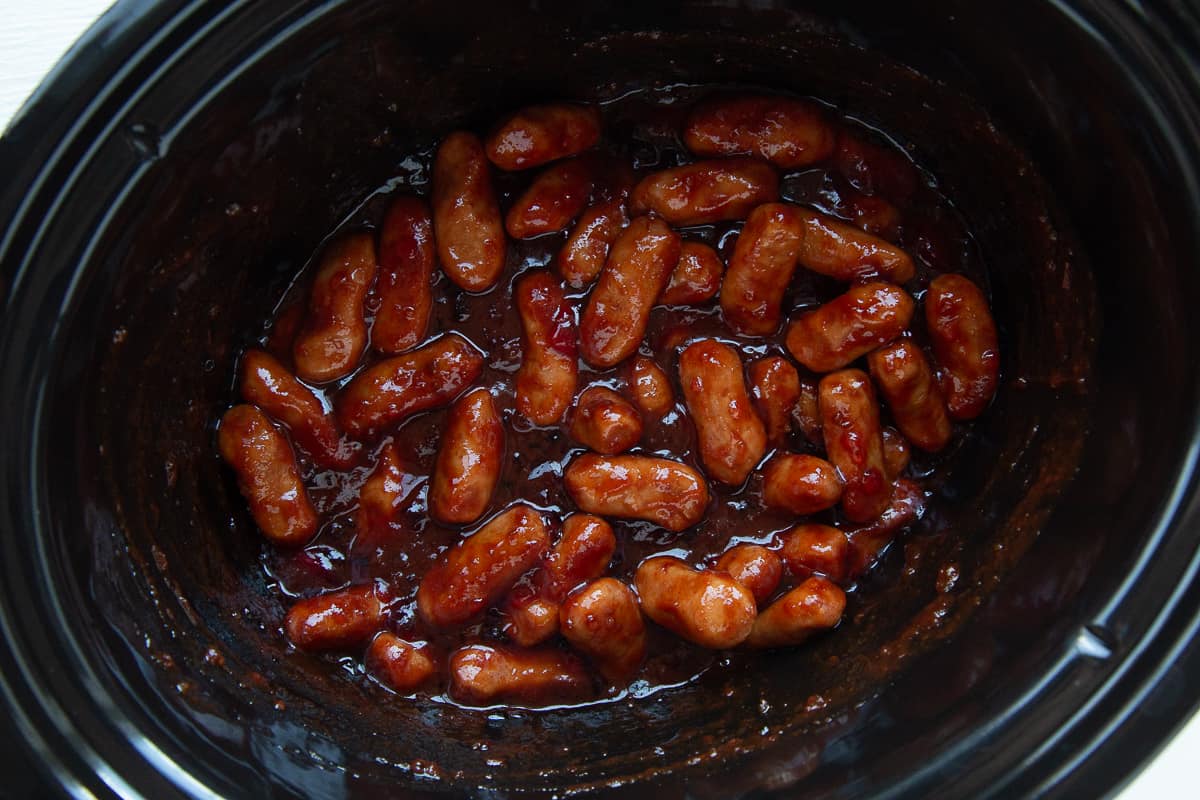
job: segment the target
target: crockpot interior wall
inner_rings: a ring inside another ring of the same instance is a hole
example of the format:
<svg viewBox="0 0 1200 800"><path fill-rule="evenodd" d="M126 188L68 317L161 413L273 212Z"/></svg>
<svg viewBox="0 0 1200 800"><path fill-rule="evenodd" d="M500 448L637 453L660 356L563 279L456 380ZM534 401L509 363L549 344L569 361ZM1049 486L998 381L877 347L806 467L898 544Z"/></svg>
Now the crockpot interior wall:
<svg viewBox="0 0 1200 800"><path fill-rule="evenodd" d="M429 775L462 785L547 786L652 776L666 767L731 791L807 779L806 791L840 796L892 783L1010 702L1060 657L1144 543L1190 436L1173 421L1190 417L1195 319L1185 313L1195 280L1175 268L1177 207L1162 187L1169 154L1152 132L1133 125L1142 99L1107 67L1071 56L1087 45L1052 8L1040 11L1041 26L1007 23L1005 14L950 2L957 23L926 23L873 4L836 8L850 24L829 28L786 10L743 11L687 4L634 12L595 4L532 11L493 3L393 5L366 3L308 11L281 2L214 16L210 37L155 78L106 144L145 159L141 179L114 209L64 318L63 347L46 421L45 509L61 564L68 624L96 655L83 681L113 695L122 714L156 733L161 752L216 786L339 796L351 782L366 796L381 786L435 789ZM483 714L360 691L327 661L288 653L277 630L283 609L262 581L258 538L234 483L213 452L213 421L230 398L233 360L323 237L380 184L409 170L398 158L457 125L479 126L509 107L544 97L609 97L632 86L729 80L817 94L909 138L919 159L931 166L977 230L993 271L992 289L1005 340L1007 378L997 405L945 491L946 512L920 529L932 557L903 576L904 550L894 547L886 571L898 581L863 593L864 622L797 654L756 662L756 672L733 682L714 670L694 687L650 700L580 712ZM827 33L853 34L980 96L1050 179L1066 213L1044 204L1032 171L956 92L829 39ZM855 705L901 665L874 658L880 645L909 638L936 643L984 603L952 648L932 655L877 704ZM945 605L945 626L912 624L938 597L933 584L942 561L961 565L965 584ZM1074 470L1093 398L1098 398L1081 480L1061 499L1058 492ZM222 74L260 49L266 53L227 86L193 76ZM1041 540L990 601L986 598L1040 528ZM1107 332L1090 376L1091 338L1102 315ZM1097 635L1117 648L1127 630L1114 624ZM1102 314L1096 314L1085 254L1096 272ZM1076 670L1076 700L1088 685L1085 661ZM819 693L843 701L823 710L808 700ZM667 780L627 791L662 794ZM280 42L266 32L294 25ZM700 752L720 757L687 765ZM1072 251L1072 227L1085 247Z"/></svg>

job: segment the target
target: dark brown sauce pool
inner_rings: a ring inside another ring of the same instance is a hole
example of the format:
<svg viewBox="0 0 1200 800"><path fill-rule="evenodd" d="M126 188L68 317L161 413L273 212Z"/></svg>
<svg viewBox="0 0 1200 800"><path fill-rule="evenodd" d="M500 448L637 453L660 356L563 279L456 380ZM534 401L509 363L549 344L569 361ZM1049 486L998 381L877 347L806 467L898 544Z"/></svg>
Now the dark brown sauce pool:
<svg viewBox="0 0 1200 800"><path fill-rule="evenodd" d="M522 500L544 511L556 523L576 509L561 483L564 468L582 449L566 434L566 424L539 429L516 413L513 386L521 358L521 325L512 303L512 286L520 275L532 269L550 267L569 231L509 242L506 269L493 289L478 295L466 294L437 270L430 337L452 330L463 335L488 355L477 386L490 387L505 422L507 459L490 506L482 521L460 529L438 525L426 515L426 496L446 409L416 415L365 447L360 465L344 472L321 470L297 450L302 476L322 523L315 539L302 550L288 551L263 543L258 560L272 588L293 599L378 580L385 580L393 597L389 628L404 639L430 641L444 657L463 643L504 643L501 615L494 608L482 621L450 635L426 629L416 615L415 592L422 577L447 549L503 508ZM710 483L713 500L699 526L677 534L647 523L610 519L619 544L608 573L629 583L637 564L653 554L673 554L697 566L709 565L729 547L742 542L764 543L803 520L764 508L758 471L740 488ZM648 423L637 451L675 458L700 470L694 429L683 405L675 364L681 343L712 336L738 347L745 363L769 355L786 355L780 335L768 339L737 336L723 323L716 299L699 307L655 308L640 352L654 359L672 379L677 406L658 423ZM721 87L678 85L662 89L640 90L602 104L605 136L599 146L633 166L638 176L693 160L678 138L692 102ZM914 256L918 275L904 287L919 301L931 278L945 272L962 272L986 289L985 261L961 215L939 190L936 178L918 167L921 180L912 194L900 202L901 220L890 239ZM770 657L739 652L715 653L690 644L647 621L647 659L628 687L610 686L586 705L642 697L689 682L713 667L736 671L746 659ZM394 441L406 472L407 497L386 541L358 541L354 521L359 488L373 468L380 449ZM427 195L435 142L400 161L402 172L388 177L335 232L378 225L392 195ZM847 198L856 189L830 164L782 174L783 199L850 221ZM970 431L959 423L953 443L935 457L915 450L905 475L919 481L930 497L945 485L949 465ZM799 268L784 302L785 317L844 293L846 285ZM290 365L290 346L271 347L272 321L305 300L313 260L295 279L271 320L265 320L261 343ZM682 229L683 239L709 243L728 261L741 223L724 223ZM503 213L538 171L511 173L492 171ZM886 133L836 114L830 107L831 118L863 138L908 157ZM622 389L621 367L598 371L580 361L580 390L594 383ZM376 682L363 667L360 652L330 653L351 680ZM332 384L311 387L330 409L337 390L352 379L357 370ZM823 454L795 430L786 448L794 452ZM836 507L809 520L845 527ZM589 290L567 295L582 308ZM368 349L360 370L381 358ZM923 344L922 324L916 321L911 334ZM936 498L925 514L938 514ZM368 300L368 326L375 311ZM891 424L885 405L881 422ZM794 584L785 578L780 594ZM447 695L432 698L453 704Z"/></svg>

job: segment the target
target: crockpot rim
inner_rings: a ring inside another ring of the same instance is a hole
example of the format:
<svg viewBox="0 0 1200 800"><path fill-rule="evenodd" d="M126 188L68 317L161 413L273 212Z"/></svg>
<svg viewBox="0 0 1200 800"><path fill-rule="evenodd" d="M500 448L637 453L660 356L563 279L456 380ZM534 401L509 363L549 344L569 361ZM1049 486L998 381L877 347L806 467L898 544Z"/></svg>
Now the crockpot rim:
<svg viewBox="0 0 1200 800"><path fill-rule="evenodd" d="M0 219L4 220L0 246L0 283L10 304L19 292L24 272L34 260L20 246L23 241L36 241L44 209L53 214L55 199L95 156L95 148L77 140L94 124L107 99L118 97L128 76L163 40L178 33L190 44L223 19L234 17L250 4L241 0L205 16L204 2L149 5L139 0L119 0L93 24L20 109L0 141L0 168L13 177L0 193ZM1192 681L1189 703L1167 704L1169 721L1137 714L1145 704L1163 705L1163 674L1173 667L1193 676L1200 673L1200 551L1196 551L1183 572L1183 580L1166 595L1150 629L1114 663L1088 703L1057 728L1058 737L1014 764L1038 776L1038 788L1068 794L1070 787L1117 790L1166 744L1200 703L1200 682ZM104 787L111 793L144 790L143 775L127 775L85 750L62 754L46 743L47 726L72 727L68 720L30 719L18 698L42 700L42 688L33 684L27 663L18 677L7 668L0 672L0 694L46 781L73 795ZM1142 43L1157 41L1190 81L1175 87L1200 101L1200 70L1182 45L1200 42L1196 21L1181 28L1123 8L1106 13L1097 3L1050 0L1050 4L1103 44L1135 24ZM1197 421L1193 421L1175 484L1167 495L1142 557L1171 530L1200 530ZM1021 695L1023 699L998 715L888 794L902 795L925 787L948 763L960 768L977 742L996 735L1015 722L1016 709L1037 695L1040 683ZM165 776L177 791L199 796L209 791L179 764L164 765L135 741L154 747L140 731L113 725L142 758ZM25 464L8 457L0 469L7 476L0 498L7 533L40 528L37 508L22 508L8 492ZM24 662L10 609L0 604L0 629L15 658ZM329 0L273 32L271 40L294 25L343 5L342 0ZM1098 625L1128 598L1129 580L1094 616ZM40 408L45 386L34 390L32 441L43 439ZM1200 185L1195 174L1185 175L1191 207L1200 207ZM1071 735L1080 740L1048 764L1050 746ZM1200 130L1200 119L1181 108L1161 108L1162 99L1154 98L1161 111L1183 115L1193 131ZM1078 656L1066 651L1046 676L1051 676ZM8 331L0 331L0 355L10 348ZM1120 703L1115 713L1096 709L1110 700ZM138 178L135 170L122 183L122 193ZM1185 144L1174 135L1172 145L1175 156ZM132 93L120 98L122 106L137 98ZM42 546L39 559L44 567L49 557ZM149 65L155 75L167 65ZM1200 376L1191 377L1194 395ZM1162 126L1166 133L1183 126Z"/></svg>

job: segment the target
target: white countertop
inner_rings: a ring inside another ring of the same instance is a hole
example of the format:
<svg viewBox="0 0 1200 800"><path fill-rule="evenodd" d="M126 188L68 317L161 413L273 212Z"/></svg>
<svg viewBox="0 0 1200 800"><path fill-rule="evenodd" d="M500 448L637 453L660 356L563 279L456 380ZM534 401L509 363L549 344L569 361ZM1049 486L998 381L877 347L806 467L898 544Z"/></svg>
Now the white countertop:
<svg viewBox="0 0 1200 800"><path fill-rule="evenodd" d="M0 131L4 127L39 81L94 19L111 4L108 0L0 0ZM1167 798L1200 796L1193 770L1194 760L1200 758L1200 715L1196 716L1146 769L1119 795L1119 800L1163 800Z"/></svg>

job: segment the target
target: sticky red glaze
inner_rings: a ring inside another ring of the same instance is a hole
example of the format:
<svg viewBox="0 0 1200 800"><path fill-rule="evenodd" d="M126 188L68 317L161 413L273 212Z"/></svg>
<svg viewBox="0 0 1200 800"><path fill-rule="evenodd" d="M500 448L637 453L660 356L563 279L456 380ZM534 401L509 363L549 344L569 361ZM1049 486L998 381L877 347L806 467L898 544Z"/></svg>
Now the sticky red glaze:
<svg viewBox="0 0 1200 800"><path fill-rule="evenodd" d="M591 386L582 393L571 416L570 433L574 439L595 452L607 455L621 453L634 447L641 438L643 427L642 420L636 408L628 401L613 390L600 386Z"/></svg>
<svg viewBox="0 0 1200 800"><path fill-rule="evenodd" d="M780 357L768 357L752 362L748 371L752 396L756 410L764 423L768 441L775 446L780 446L793 429L796 408L800 399L801 387L798 371L785 359Z"/></svg>
<svg viewBox="0 0 1200 800"><path fill-rule="evenodd" d="M515 200L506 217L506 230L512 238L522 239L564 230L587 206L594 183L595 165L591 160L577 158L551 165L538 175L524 192Z"/></svg>
<svg viewBox="0 0 1200 800"><path fill-rule="evenodd" d="M835 167L856 189L868 195L880 195L893 203L904 205L918 187L920 180L916 167L901 153L866 140L862 136L843 130L838 136L834 159Z"/></svg>
<svg viewBox="0 0 1200 800"><path fill-rule="evenodd" d="M842 497L842 482L834 466L824 459L806 454L781 453L772 457L763 468L763 501L766 506L800 516L817 513L835 505Z"/></svg>
<svg viewBox="0 0 1200 800"><path fill-rule="evenodd" d="M509 171L527 169L580 153L593 147L599 139L601 127L600 113L595 107L573 104L549 104L525 107L502 121L487 139L487 156L497 167Z"/></svg>
<svg viewBox="0 0 1200 800"><path fill-rule="evenodd" d="M941 370L941 386L951 418L958 420L972 420L985 410L996 391L999 371L999 352L997 331L985 297L980 289L966 277L948 273L932 280L925 298L926 324L933 350Z"/></svg>
<svg viewBox="0 0 1200 800"><path fill-rule="evenodd" d="M779 177L770 165L758 159L739 157L695 162L648 175L635 186L630 199L630 212L635 215L652 212L672 225L681 226L707 224L721 221L745 219L752 209L760 204L777 200L779 196Z"/></svg>
<svg viewBox="0 0 1200 800"><path fill-rule="evenodd" d="M426 336L432 311L435 250L432 221L428 207L422 199L405 196L393 201L384 219L379 236L379 271L375 290L379 303L369 337L373 349L386 354L395 354L416 347Z"/></svg>
<svg viewBox="0 0 1200 800"><path fill-rule="evenodd" d="M469 523L475 521L487 510L503 464L505 445L504 426L491 394L487 389L479 388L468 393L454 403L447 418L429 491L429 512L435 519L450 523Z"/></svg>
<svg viewBox="0 0 1200 800"><path fill-rule="evenodd" d="M272 418L286 426L294 442L320 465L332 468L346 468L356 460L359 451L350 444L342 441L334 421L315 394L292 375L276 358L261 350L248 350L242 358L240 384L241 396L246 402L257 406Z"/></svg>
<svg viewBox="0 0 1200 800"><path fill-rule="evenodd" d="M808 579L776 601L760 613L746 642L750 648L767 648L799 645L815 634L835 627L840 621L845 609L846 601L845 594L837 585L823 578L814 576Z"/></svg>
<svg viewBox="0 0 1200 800"><path fill-rule="evenodd" d="M455 132L446 137L437 149L432 172L432 209L438 256L443 270L452 281L467 292L483 292L497 281L506 259L506 243L501 216L487 161L478 138L467 132Z"/></svg>
<svg viewBox="0 0 1200 800"><path fill-rule="evenodd" d="M779 202L757 206L750 214L737 240L721 290L721 309L726 322L737 332L749 335L770 335L778 330L781 314L781 302L794 274L802 242L803 228L800 221L800 209Z"/></svg>
<svg viewBox="0 0 1200 800"><path fill-rule="evenodd" d="M881 433L885 467L888 478L893 481L901 476L910 462L911 454L909 443L900 432L890 427L884 427Z"/></svg>
<svg viewBox="0 0 1200 800"><path fill-rule="evenodd" d="M575 309L566 298L561 283L548 272L536 271L523 276L516 285L513 295L524 333L522 341L522 362L516 378L516 400L518 412L537 425L551 425L561 421L574 397L578 378L578 349L576 341Z"/></svg>
<svg viewBox="0 0 1200 800"><path fill-rule="evenodd" d="M794 358L810 370L820 373L838 369L897 338L908 326L914 311L914 301L904 290L887 283L874 282L856 286L812 312L803 315L789 325L786 337L786 346Z"/></svg>
<svg viewBox="0 0 1200 800"><path fill-rule="evenodd" d="M483 357L468 341L455 334L449 334L417 350L381 361L362 371L344 388L336 403L337 418L343 429L353 436L361 438L371 435L416 413L445 405L450 402L474 381L482 371Z"/></svg>
<svg viewBox="0 0 1200 800"><path fill-rule="evenodd" d="M620 685L627 681L640 665L645 655L645 628L637 598L629 587L614 578L602 578L585 586L568 597L561 606L559 617L561 634L576 649L589 658L610 684Z"/></svg>
<svg viewBox="0 0 1200 800"><path fill-rule="evenodd" d="M578 657L555 649L523 650L475 644L461 648L451 655L449 663L449 695L459 703L480 706L502 703L520 705L540 705L550 700L561 702L577 701L592 695L594 689L585 667Z"/></svg>
<svg viewBox="0 0 1200 800"><path fill-rule="evenodd" d="M623 199L615 199L593 205L582 214L555 260L557 270L567 284L573 288L582 288L592 283L600 273L604 266L612 245L629 222Z"/></svg>
<svg viewBox="0 0 1200 800"><path fill-rule="evenodd" d="M932 369L921 350L909 340L900 340L869 354L868 360L871 376L890 407L897 426L910 442L928 452L937 452L946 446L952 436L952 427L945 402L937 385Z"/></svg>
<svg viewBox="0 0 1200 800"><path fill-rule="evenodd" d="M842 222L832 217L804 209L796 209L796 215L801 227L800 244L797 255L800 264L811 271L844 281L858 281L870 279L880 279L899 284L907 282L915 276L915 266L911 256L893 244L853 225Z"/></svg>
<svg viewBox="0 0 1200 800"><path fill-rule="evenodd" d="M364 661L368 671L383 684L402 694L410 693L432 682L437 673L437 667L431 655L431 649L426 642L408 642L386 630L375 637L368 648Z"/></svg>
<svg viewBox="0 0 1200 800"><path fill-rule="evenodd" d="M781 535L779 555L790 574L803 577L813 573L822 574L832 581L841 583L849 576L852 563L850 542L842 531L832 526L810 523L796 526Z"/></svg>
<svg viewBox="0 0 1200 800"><path fill-rule="evenodd" d="M388 530L388 525L393 519L399 509L399 505L406 495L406 476L394 444L390 443L381 450L375 467L360 489L356 523L359 535L373 541L383 537Z"/></svg>
<svg viewBox="0 0 1200 800"><path fill-rule="evenodd" d="M748 154L767 160L784 169L803 167L830 158L835 148L835 132L820 107L814 103L779 96L757 95L710 99L699 103L690 114L683 132L684 143L692 153L706 157Z"/></svg>
<svg viewBox="0 0 1200 800"><path fill-rule="evenodd" d="M654 622L691 642L710 649L729 649L743 642L750 633L756 617L756 603L751 592L726 574L721 572L695 570L679 559L671 556L659 556L644 561L635 572L635 585L643 612Z"/></svg>
<svg viewBox="0 0 1200 800"><path fill-rule="evenodd" d="M544 519L535 509L521 503L494 517L479 530L462 540L445 554L441 561L429 570L421 581L417 594L418 610L425 623L435 628L444 628L465 623L488 609L507 593L521 576L535 566L549 548L549 536Z"/></svg>
<svg viewBox="0 0 1200 800"><path fill-rule="evenodd" d="M764 604L774 593L781 582L783 571L782 561L777 554L760 545L750 544L740 544L726 551L714 565L717 571L726 573L737 582L750 591L758 605Z"/></svg>
<svg viewBox="0 0 1200 800"><path fill-rule="evenodd" d="M697 242L682 242L679 261L671 273L667 286L658 299L658 304L671 306L698 305L704 303L716 296L720 289L724 266L718 253L712 248L705 244Z"/></svg>
<svg viewBox="0 0 1200 800"><path fill-rule="evenodd" d="M612 367L633 354L644 337L651 309L667 284L670 274L679 260L682 240L662 220L640 217L632 221L614 243L605 266L584 310L580 323L580 350L585 360L594 367Z"/></svg>
<svg viewBox="0 0 1200 800"><path fill-rule="evenodd" d="M364 302L376 276L377 268L374 240L368 232L359 232L341 236L326 247L313 280L304 321L293 343L293 361L297 375L307 381L320 383L337 379L349 373L358 363L366 347L368 334L364 316Z"/></svg>
<svg viewBox="0 0 1200 800"><path fill-rule="evenodd" d="M905 479L895 481L888 505L880 516L866 524L853 528L847 532L851 543L849 575L853 577L861 574L867 570L879 554L895 537L901 530L919 519L924 513L926 502L924 491L913 481Z"/></svg>
<svg viewBox="0 0 1200 800"><path fill-rule="evenodd" d="M297 601L287 613L284 626L288 639L300 649L313 651L352 648L364 642L382 627L386 610L375 584L367 584L336 591Z"/></svg>
<svg viewBox="0 0 1200 800"><path fill-rule="evenodd" d="M627 381L634 403L648 420L660 420L674 405L674 394L667 374L651 359L640 355L631 360Z"/></svg>
<svg viewBox="0 0 1200 800"><path fill-rule="evenodd" d="M710 339L690 344L679 357L679 372L684 398L697 430L700 454L707 473L711 478L732 485L740 485L761 459L766 450L766 432L752 405L746 388L740 356L732 347Z"/></svg>
<svg viewBox="0 0 1200 800"><path fill-rule="evenodd" d="M829 459L838 469L844 482L841 504L845 517L854 522L864 522L879 516L887 506L891 493L883 457L878 407L868 376L859 370L845 370L827 375L819 384L819 400L825 445Z"/></svg>
<svg viewBox="0 0 1200 800"><path fill-rule="evenodd" d="M218 440L220 454L237 475L239 488L249 506L254 520L264 536L277 545L294 546L306 543L316 531L317 518L297 469L294 454L286 438L259 409L249 405L237 405L225 412L219 427Z"/></svg>
<svg viewBox="0 0 1200 800"><path fill-rule="evenodd" d="M586 514L572 514L564 522L561 536L534 576L531 585L514 589L505 608L508 617L505 632L516 644L524 646L539 644L557 633L559 628L559 606L568 593L585 582L601 577L607 569L617 546L617 541L610 525L601 518Z"/></svg>
<svg viewBox="0 0 1200 800"><path fill-rule="evenodd" d="M681 531L699 522L708 506L709 494L703 477L691 467L669 459L635 455L604 456L585 454L574 459L563 474L565 487L577 506L586 513L619 518L646 520L672 531Z"/></svg>

